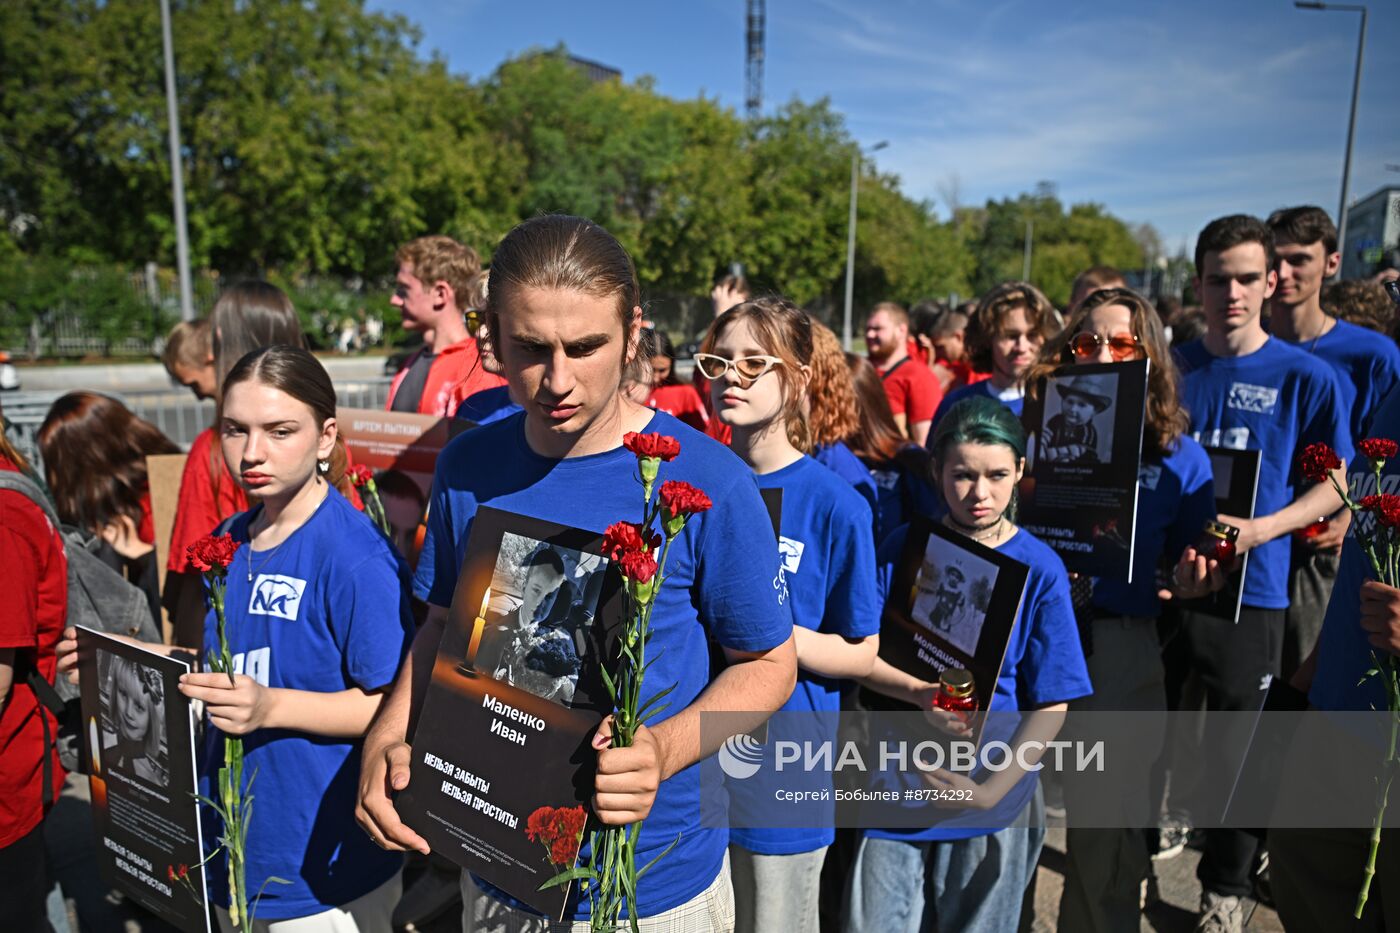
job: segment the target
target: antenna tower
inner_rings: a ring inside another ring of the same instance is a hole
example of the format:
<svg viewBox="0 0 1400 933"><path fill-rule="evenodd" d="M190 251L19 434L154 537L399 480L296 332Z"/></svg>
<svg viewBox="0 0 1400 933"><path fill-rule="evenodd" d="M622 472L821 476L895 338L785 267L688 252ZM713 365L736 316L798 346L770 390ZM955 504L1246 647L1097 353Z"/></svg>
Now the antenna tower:
<svg viewBox="0 0 1400 933"><path fill-rule="evenodd" d="M765 0L747 0L747 24L746 87L746 106L748 118L753 119L759 117L762 107L765 23Z"/></svg>

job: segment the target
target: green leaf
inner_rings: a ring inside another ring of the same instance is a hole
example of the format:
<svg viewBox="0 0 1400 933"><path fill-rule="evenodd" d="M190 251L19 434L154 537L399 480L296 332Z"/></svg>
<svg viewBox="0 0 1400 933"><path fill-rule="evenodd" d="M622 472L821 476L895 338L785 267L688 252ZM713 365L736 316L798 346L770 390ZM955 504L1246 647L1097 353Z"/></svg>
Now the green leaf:
<svg viewBox="0 0 1400 933"><path fill-rule="evenodd" d="M585 866L576 866L555 876L540 885L537 890L544 890L582 879L595 879L599 877L597 872Z"/></svg>
<svg viewBox="0 0 1400 933"><path fill-rule="evenodd" d="M678 844L681 839L681 834L678 834L675 840L670 844L660 853L649 861L637 874L638 881L644 877L651 868L674 848Z"/></svg>

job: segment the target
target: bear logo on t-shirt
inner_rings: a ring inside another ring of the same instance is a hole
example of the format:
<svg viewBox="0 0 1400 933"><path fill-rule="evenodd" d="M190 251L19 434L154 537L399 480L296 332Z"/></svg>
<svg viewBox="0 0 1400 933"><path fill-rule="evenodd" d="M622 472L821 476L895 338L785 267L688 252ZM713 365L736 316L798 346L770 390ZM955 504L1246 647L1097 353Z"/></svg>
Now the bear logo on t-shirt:
<svg viewBox="0 0 1400 933"><path fill-rule="evenodd" d="M1253 413L1266 414L1273 413L1279 393L1279 389L1236 382L1231 385L1227 399L1227 407Z"/></svg>
<svg viewBox="0 0 1400 933"><path fill-rule="evenodd" d="M304 580L276 574L259 574L254 584L248 610L249 614L263 614L291 621L296 621L300 603L306 584Z"/></svg>

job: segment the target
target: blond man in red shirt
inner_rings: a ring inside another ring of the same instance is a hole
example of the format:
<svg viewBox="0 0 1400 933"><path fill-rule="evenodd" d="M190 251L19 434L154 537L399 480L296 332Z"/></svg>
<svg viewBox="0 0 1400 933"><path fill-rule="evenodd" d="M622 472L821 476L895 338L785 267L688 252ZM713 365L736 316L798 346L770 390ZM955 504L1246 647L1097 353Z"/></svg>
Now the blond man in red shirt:
<svg viewBox="0 0 1400 933"><path fill-rule="evenodd" d="M477 341L467 326L465 302L482 267L475 251L445 235L421 237L401 246L396 253L397 269L394 294L389 303L399 310L406 329L424 334L426 344L412 356L391 383L386 410L452 417L463 400L479 391L504 385L504 379L485 370Z"/></svg>

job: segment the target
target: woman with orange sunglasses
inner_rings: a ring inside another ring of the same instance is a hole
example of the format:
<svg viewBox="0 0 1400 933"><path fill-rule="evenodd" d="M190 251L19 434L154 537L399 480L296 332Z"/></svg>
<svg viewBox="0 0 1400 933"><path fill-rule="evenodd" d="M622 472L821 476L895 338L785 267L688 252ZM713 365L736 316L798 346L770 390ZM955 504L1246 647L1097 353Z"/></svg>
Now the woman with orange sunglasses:
<svg viewBox="0 0 1400 933"><path fill-rule="evenodd" d="M1215 518L1213 473L1206 451L1186 433L1189 423L1178 393L1179 375L1157 314L1147 301L1127 288L1108 288L1093 293L1073 312L1061 333L1047 341L1027 377L1028 392L1043 391L1043 378L1065 364L1116 363L1146 358L1150 363L1131 582L1105 577L1092 580L1091 635L1086 641L1086 656L1094 694L1070 704L1071 716L1065 731L1073 730L1075 710L1132 711L1142 720L1137 731L1141 745L1131 759L1142 763L1142 780L1119 785L1135 785L1136 794L1123 793L1121 829L1068 829L1065 887L1060 906L1059 928L1090 931L1138 930L1141 884L1150 863L1142 827L1156 818L1155 801L1149 799L1149 769L1161 751L1165 734L1166 689L1157 624L1163 599L1198 597L1224 585L1219 564L1198 555L1193 546L1207 522ZM1102 798L1104 788L1094 783L1093 775L1063 774L1068 819L1073 827L1075 805ZM1159 564L1170 571L1168 589L1157 585Z"/></svg>

